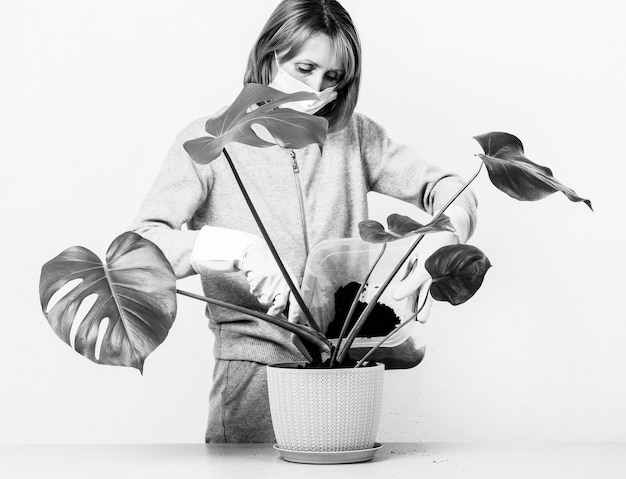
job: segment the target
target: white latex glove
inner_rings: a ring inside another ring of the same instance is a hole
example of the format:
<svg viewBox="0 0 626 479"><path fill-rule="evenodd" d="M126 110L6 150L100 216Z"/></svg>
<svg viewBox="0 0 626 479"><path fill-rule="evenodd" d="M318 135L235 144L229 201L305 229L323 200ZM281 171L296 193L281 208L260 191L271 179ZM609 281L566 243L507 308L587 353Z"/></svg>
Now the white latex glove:
<svg viewBox="0 0 626 479"><path fill-rule="evenodd" d="M206 274L213 271L226 272L242 271L245 275L249 288L250 293L254 295L262 305L268 306L267 315L278 316L284 311L291 296L290 290L277 265L262 237L242 231L210 226L204 226L200 231L191 255L191 265L198 274ZM287 266L287 271L296 286L297 282L294 275Z"/></svg>
<svg viewBox="0 0 626 479"><path fill-rule="evenodd" d="M417 319L422 322L427 322L434 298L428 294L432 282L432 278L425 268L425 260L440 248L447 245L458 244L467 240L470 222L467 213L460 207L451 205L445 213L449 218L456 231L455 233L445 232L426 234L417 247L409 263L408 274L396 287L392 293L392 298L397 301L408 298L409 304L415 305L414 312L424 305Z"/></svg>
<svg viewBox="0 0 626 479"><path fill-rule="evenodd" d="M240 263L240 268L244 273L249 284L251 294L255 295L261 304L269 307L267 314L277 316L285 310L288 302L294 303L290 289L269 249L261 237L258 241L248 246ZM294 285L298 284L294 274L286 265L285 267Z"/></svg>

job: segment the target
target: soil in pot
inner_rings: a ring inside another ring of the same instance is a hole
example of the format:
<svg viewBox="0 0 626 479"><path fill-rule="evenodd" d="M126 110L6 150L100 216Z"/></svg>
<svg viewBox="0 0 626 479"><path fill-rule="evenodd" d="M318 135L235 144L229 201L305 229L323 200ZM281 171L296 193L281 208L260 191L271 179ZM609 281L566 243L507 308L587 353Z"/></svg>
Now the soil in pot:
<svg viewBox="0 0 626 479"><path fill-rule="evenodd" d="M300 364L293 367L300 369L304 368L305 369L326 369L330 368L330 358L327 358L325 361L314 360L308 363ZM354 368L358 361L348 355L341 364L336 362L333 365L333 369L346 368ZM359 367L373 367L378 364L374 361L366 361Z"/></svg>
<svg viewBox="0 0 626 479"><path fill-rule="evenodd" d="M384 304L377 303L362 328L357 337L364 338L381 337L385 336L400 324L400 320L392 308ZM335 318L329 325L326 335L329 339L334 339L338 338L344 322L361 285L356 282L352 282L339 288L335 294ZM368 304L359 300L349 325L348 330L352 328L367 305Z"/></svg>

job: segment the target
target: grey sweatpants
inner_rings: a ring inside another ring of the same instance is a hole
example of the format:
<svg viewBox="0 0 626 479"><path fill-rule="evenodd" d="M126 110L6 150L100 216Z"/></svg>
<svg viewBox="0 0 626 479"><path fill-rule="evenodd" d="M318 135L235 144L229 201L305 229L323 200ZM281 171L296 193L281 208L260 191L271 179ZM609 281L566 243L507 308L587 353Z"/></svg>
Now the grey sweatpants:
<svg viewBox="0 0 626 479"><path fill-rule="evenodd" d="M249 361L227 360L216 359L213 376L213 384L209 399L209 413L208 424L205 439L207 443L249 443L276 442L270 414L267 386L266 365Z"/></svg>

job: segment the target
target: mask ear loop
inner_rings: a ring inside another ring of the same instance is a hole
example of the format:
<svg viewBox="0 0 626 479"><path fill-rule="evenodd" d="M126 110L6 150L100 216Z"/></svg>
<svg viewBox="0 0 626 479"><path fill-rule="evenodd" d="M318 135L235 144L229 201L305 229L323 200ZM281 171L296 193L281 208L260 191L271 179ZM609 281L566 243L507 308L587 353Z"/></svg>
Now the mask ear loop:
<svg viewBox="0 0 626 479"><path fill-rule="evenodd" d="M281 69L278 59L277 52L275 49L273 52L273 56L276 63L276 71L272 77L272 79L276 77ZM272 81L271 79L270 81Z"/></svg>

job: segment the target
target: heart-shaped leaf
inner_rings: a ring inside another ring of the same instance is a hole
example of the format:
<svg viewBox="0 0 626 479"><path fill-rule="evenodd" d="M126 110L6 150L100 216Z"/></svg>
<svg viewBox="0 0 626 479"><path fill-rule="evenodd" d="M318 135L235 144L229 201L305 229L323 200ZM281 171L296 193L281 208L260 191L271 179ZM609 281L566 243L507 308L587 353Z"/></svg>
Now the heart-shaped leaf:
<svg viewBox="0 0 626 479"><path fill-rule="evenodd" d="M392 214L387 217L388 228L388 232L382 224L374 220L367 220L359 223L359 232L362 239L367 242L374 243L385 243L415 235L433 233L443 231L447 231L454 232L455 230L447 216L443 215L426 225L423 225L407 216L396 214Z"/></svg>
<svg viewBox="0 0 626 479"><path fill-rule="evenodd" d="M361 222L358 224L360 237L365 241L371 243L386 243L400 238L387 232L382 224L374 220L366 220Z"/></svg>
<svg viewBox="0 0 626 479"><path fill-rule="evenodd" d="M444 231L454 232L455 230L451 223L449 218L445 215L441 215L434 220L425 225L423 225L407 216L396 214L391 214L387 219L388 229L393 233L403 238L414 235L421 234L425 234Z"/></svg>
<svg viewBox="0 0 626 479"><path fill-rule="evenodd" d="M207 121L205 129L210 136L186 141L183 146L194 161L201 164L207 164L219 157L224 147L233 141L255 147L267 147L276 145L259 137L252 126L262 126L282 146L286 148L299 149L311 144L323 145L327 134L328 122L322 117L299 112L289 108L277 108L282 104L292 102L317 98L313 93L302 92L287 94L264 85L250 83L245 85L239 95L228 109Z"/></svg>
<svg viewBox="0 0 626 479"><path fill-rule="evenodd" d="M70 332L81 304L86 298L94 294L98 297L76 330L74 345L76 351L96 363L134 367L142 371L145 359L166 337L176 315L176 280L171 266L159 248L148 240L133 232L125 232L114 240L107 251L105 265L96 255L86 248L76 246L65 250L42 267L39 292L42 309L52 329L62 340L71 345ZM49 301L67 283L77 279L83 280L48 309ZM101 322L106 318L110 319L102 339L99 357L96 357L96 345Z"/></svg>
<svg viewBox="0 0 626 479"><path fill-rule="evenodd" d="M462 304L472 297L481 286L485 275L491 265L488 259L481 250L473 246L464 244L457 244L444 246L433 253L425 262L425 268L433 279L430 292L434 299L440 301L446 301L454 305Z"/></svg>
<svg viewBox="0 0 626 479"><path fill-rule="evenodd" d="M593 210L590 200L579 197L575 191L556 180L553 176L552 171L548 168L534 163L525 157L522 142L513 135L502 132L492 132L473 137L479 142L485 153L478 155L485 164L491 182L499 189L515 199L523 201L535 201L546 197L560 190L569 199L574 202L584 202L589 208Z"/></svg>

